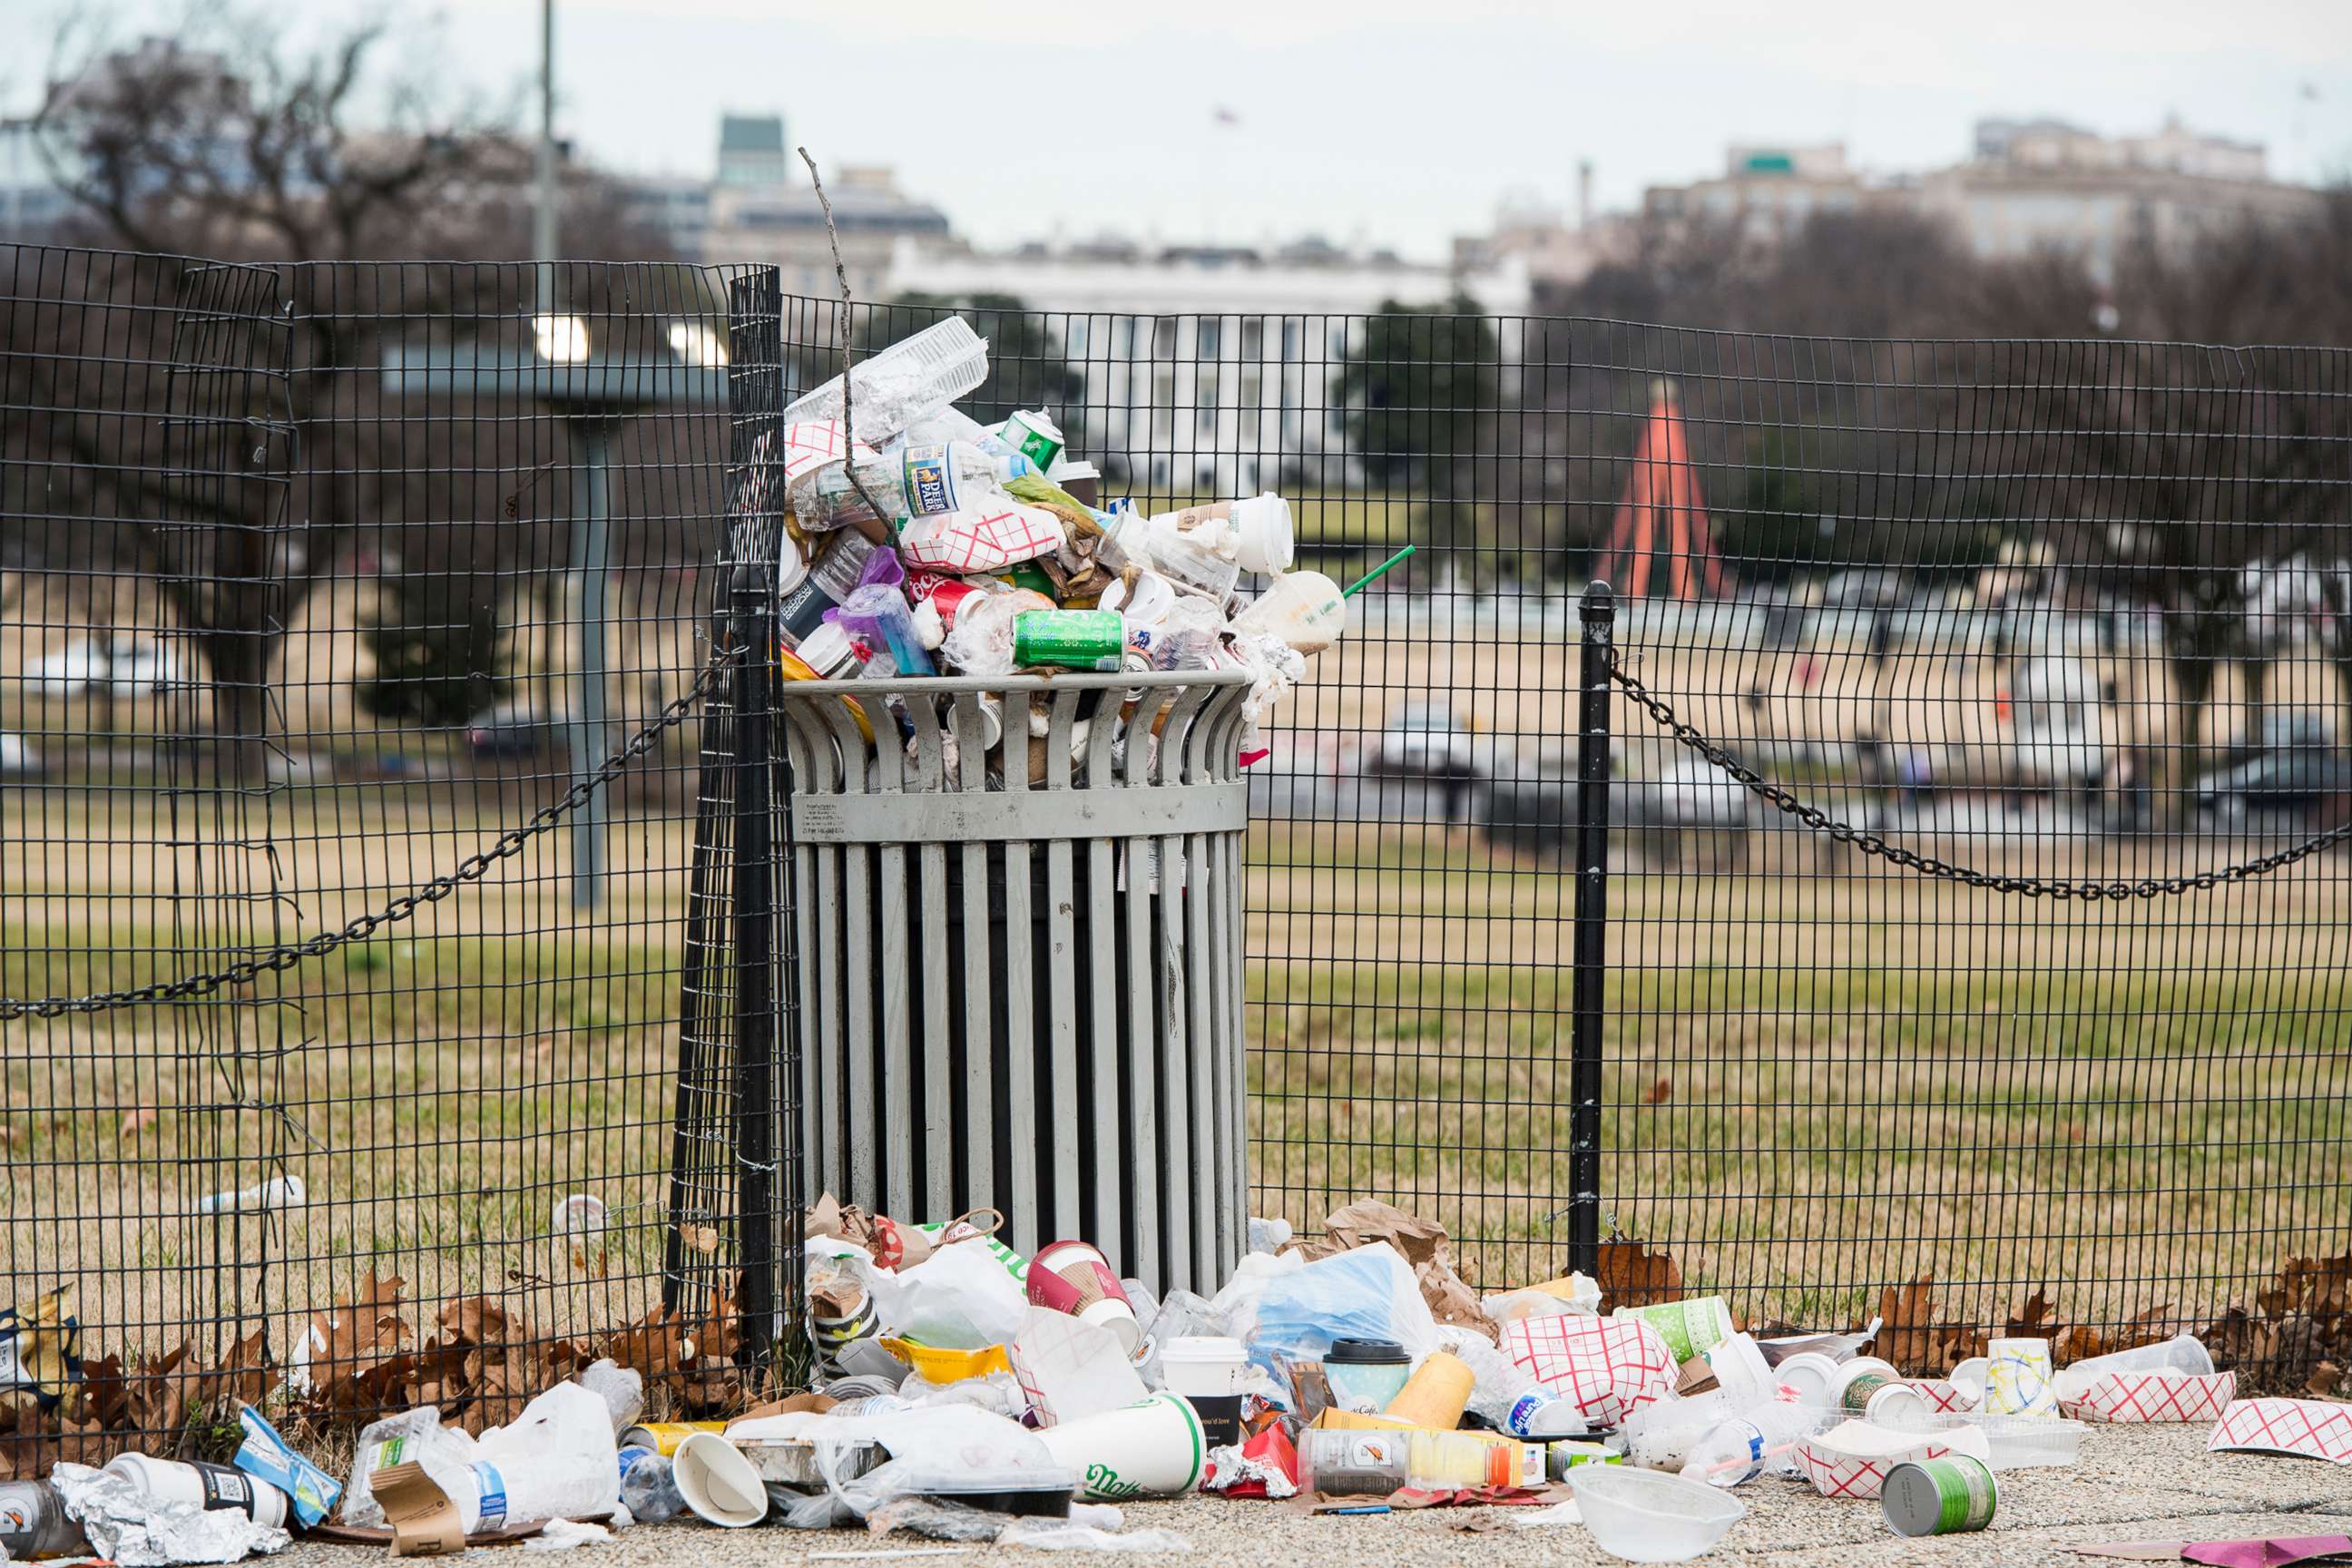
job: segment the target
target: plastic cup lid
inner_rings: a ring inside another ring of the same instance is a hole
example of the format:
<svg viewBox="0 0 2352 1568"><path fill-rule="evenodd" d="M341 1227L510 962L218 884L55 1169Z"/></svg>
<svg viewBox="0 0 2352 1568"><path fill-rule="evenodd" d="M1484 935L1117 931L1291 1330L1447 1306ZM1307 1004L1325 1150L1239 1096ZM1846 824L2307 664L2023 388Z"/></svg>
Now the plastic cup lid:
<svg viewBox="0 0 2352 1568"><path fill-rule="evenodd" d="M1341 1338L1335 1341L1323 1359L1327 1363L1336 1362L1345 1364L1407 1364L1410 1359L1400 1342L1373 1338Z"/></svg>

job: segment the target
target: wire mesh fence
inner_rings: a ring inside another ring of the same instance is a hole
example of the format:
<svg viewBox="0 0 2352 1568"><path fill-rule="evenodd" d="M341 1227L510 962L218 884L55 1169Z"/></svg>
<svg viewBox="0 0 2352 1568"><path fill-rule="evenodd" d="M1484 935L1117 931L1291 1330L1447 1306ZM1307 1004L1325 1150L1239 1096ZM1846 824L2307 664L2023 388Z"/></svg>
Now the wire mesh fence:
<svg viewBox="0 0 2352 1568"><path fill-rule="evenodd" d="M1616 584L1622 668L1773 785L1885 842L1992 873L2147 881L2247 863L2346 824L2352 640L2347 362L2337 353L2100 342L1900 343L1771 338L1471 314L1077 316L967 307L992 353L976 418L1038 405L1145 512L1273 488L1291 500L1302 563L1345 583L1409 542L1418 552L1356 599L1351 630L1265 718L1245 870L1251 1206L1304 1226L1362 1194L1443 1221L1465 1276L1492 1288L1559 1272L1580 1214L1756 1321L1843 1324L1910 1281L1920 1362L2019 1317L2113 1339L2250 1304L2216 1348L2284 1382L2352 1329L2276 1282L2289 1259L2352 1253L2343 850L2172 898L2041 900L1921 876L1780 813L1621 696L1611 708L1611 850L1596 1108L1579 1121L1572 1068L1579 597L1593 574ZM364 939L189 1001L0 1022L9 1274L16 1301L67 1286L90 1361L120 1357L109 1426L145 1425L173 1346L226 1375L263 1363L324 1414L462 1394L480 1420L582 1354L612 1351L659 1373L681 1405L725 1398L797 1301L793 997L788 795L758 657L712 674L715 652L759 647L785 550L763 420L835 369L840 306L780 296L761 269L428 265L249 267L11 248L0 362L0 942L9 998L74 997L206 972L347 927L553 807L549 831ZM856 308L861 353L929 324L939 305ZM659 724L613 784L564 805L604 757ZM1598 1132L1598 1187L1575 1180L1578 1131Z"/></svg>

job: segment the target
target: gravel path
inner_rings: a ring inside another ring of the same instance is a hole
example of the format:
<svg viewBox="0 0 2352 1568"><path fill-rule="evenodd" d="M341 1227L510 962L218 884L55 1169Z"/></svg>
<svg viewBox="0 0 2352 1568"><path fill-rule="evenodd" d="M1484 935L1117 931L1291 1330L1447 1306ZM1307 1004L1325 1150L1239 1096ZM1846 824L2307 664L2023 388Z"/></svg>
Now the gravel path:
<svg viewBox="0 0 2352 1568"><path fill-rule="evenodd" d="M1980 1534L1904 1541L1886 1531L1877 1503L1831 1501L1797 1484L1759 1480L1738 1490L1750 1510L1706 1562L1783 1564L1788 1568L1887 1568L1898 1564L2102 1563L2057 1555L2066 1543L2124 1540L2179 1542L2260 1535L2352 1534L2352 1469L2277 1456L2206 1454L2209 1425L2091 1428L2077 1467L2003 1472L1999 1517ZM1519 1527L1508 1509L1453 1510L1351 1518L1308 1518L1282 1504L1200 1498L1129 1507L1129 1528L1157 1527L1184 1537L1193 1550L1182 1560L1192 1568L1335 1568L1355 1563L1542 1565L1612 1563L1580 1526ZM755 1568L809 1561L814 1553L864 1553L937 1545L903 1534L879 1540L853 1531L718 1531L691 1521L627 1531L612 1546L583 1548L569 1568ZM380 1550L300 1543L274 1561L276 1568L356 1568ZM958 1565L1019 1557L1038 1563L1072 1555L990 1546L936 1560Z"/></svg>

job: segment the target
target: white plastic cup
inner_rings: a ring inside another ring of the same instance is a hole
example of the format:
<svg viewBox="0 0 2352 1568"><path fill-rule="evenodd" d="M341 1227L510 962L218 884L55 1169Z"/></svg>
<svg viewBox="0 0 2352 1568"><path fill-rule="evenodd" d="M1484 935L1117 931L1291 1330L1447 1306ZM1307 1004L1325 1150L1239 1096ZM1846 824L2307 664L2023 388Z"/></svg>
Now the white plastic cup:
<svg viewBox="0 0 2352 1568"><path fill-rule="evenodd" d="M1269 590L1235 616L1233 624L1240 630L1276 635L1298 653L1309 655L1321 652L1345 635L1348 620L1348 604L1335 582L1319 573L1300 570L1279 577Z"/></svg>
<svg viewBox="0 0 2352 1568"><path fill-rule="evenodd" d="M190 1504L205 1510L235 1510L266 1527L285 1528L289 1502L284 1491L231 1467L161 1459L139 1453L124 1453L108 1463L106 1471L129 1478L144 1495L161 1503Z"/></svg>
<svg viewBox="0 0 2352 1568"><path fill-rule="evenodd" d="M2058 1397L2063 1404L2081 1397L2104 1376L2119 1373L2168 1372L2197 1376L2210 1375L2215 1370L2210 1351L2193 1334L2183 1333L2165 1342L2076 1362L2056 1372L2055 1384Z"/></svg>
<svg viewBox="0 0 2352 1568"><path fill-rule="evenodd" d="M1080 1473L1079 1497L1082 1500L1122 1502L1139 1497L1183 1496L1198 1484L1206 1458L1206 1438L1200 1417L1184 1395L1164 1392L1139 1404L1065 1423L1036 1433L1057 1464Z"/></svg>
<svg viewBox="0 0 2352 1568"><path fill-rule="evenodd" d="M1158 626L1167 619L1175 604L1175 591L1167 578L1153 571L1138 572L1131 594L1124 577L1115 580L1101 595L1097 606L1121 614L1131 642L1138 630Z"/></svg>
<svg viewBox="0 0 2352 1568"><path fill-rule="evenodd" d="M1239 564L1246 571L1271 575L1288 574L1295 561L1295 527L1292 512L1286 499L1270 491L1234 502L1229 518L1236 534Z"/></svg>
<svg viewBox="0 0 2352 1568"><path fill-rule="evenodd" d="M770 1500L753 1463L720 1433L694 1432L680 1443L673 1458L673 1480L682 1500L698 1517L723 1528L739 1529L757 1525L767 1516Z"/></svg>

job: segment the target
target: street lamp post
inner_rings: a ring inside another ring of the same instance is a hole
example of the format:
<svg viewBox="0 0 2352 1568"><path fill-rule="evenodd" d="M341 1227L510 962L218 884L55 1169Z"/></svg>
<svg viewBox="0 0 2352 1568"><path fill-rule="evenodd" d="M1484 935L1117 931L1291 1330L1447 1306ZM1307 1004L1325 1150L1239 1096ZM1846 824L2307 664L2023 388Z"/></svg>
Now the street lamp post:
<svg viewBox="0 0 2352 1568"><path fill-rule="evenodd" d="M608 754L606 589L610 536L610 459L613 431L624 418L664 407L725 407L728 373L724 364L697 363L628 352L601 357L589 353L586 326L573 318L561 318L564 331L550 332L543 315L537 323L541 344L572 358L488 353L464 345L452 352L425 347L414 362L405 345L393 345L383 371L384 390L392 395L532 400L562 417L580 469L580 500L572 520L572 566L578 665L567 727L570 770L575 785L591 777ZM602 792L595 792L572 818L572 901L577 909L600 904L607 874L605 848L608 809Z"/></svg>

